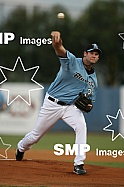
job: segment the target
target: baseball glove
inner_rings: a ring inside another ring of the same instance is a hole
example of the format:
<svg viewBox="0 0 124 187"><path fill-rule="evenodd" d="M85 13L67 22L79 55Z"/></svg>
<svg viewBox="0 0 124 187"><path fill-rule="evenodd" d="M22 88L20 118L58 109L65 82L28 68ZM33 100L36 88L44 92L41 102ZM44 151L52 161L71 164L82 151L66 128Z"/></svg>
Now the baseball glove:
<svg viewBox="0 0 124 187"><path fill-rule="evenodd" d="M88 112L86 113L90 112L93 107L91 99L88 99L83 93L79 93L79 95L74 104L75 104L75 106L81 110L83 112Z"/></svg>

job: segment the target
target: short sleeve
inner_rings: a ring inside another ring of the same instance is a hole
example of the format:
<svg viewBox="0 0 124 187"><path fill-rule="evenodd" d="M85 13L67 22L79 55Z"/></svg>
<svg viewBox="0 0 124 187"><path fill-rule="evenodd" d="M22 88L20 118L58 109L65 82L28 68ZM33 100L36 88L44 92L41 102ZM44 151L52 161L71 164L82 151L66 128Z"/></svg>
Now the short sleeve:
<svg viewBox="0 0 124 187"><path fill-rule="evenodd" d="M76 57L71 53L67 50L67 57L65 58L59 57L59 60L62 67L65 71L68 71L75 65Z"/></svg>

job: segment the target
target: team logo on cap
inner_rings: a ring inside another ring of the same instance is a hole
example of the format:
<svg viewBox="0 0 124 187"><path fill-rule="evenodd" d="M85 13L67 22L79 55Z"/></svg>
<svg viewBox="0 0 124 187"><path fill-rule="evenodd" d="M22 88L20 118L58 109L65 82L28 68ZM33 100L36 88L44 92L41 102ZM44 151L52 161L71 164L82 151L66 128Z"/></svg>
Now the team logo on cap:
<svg viewBox="0 0 124 187"><path fill-rule="evenodd" d="M96 44L92 44L94 49L98 49L98 45Z"/></svg>

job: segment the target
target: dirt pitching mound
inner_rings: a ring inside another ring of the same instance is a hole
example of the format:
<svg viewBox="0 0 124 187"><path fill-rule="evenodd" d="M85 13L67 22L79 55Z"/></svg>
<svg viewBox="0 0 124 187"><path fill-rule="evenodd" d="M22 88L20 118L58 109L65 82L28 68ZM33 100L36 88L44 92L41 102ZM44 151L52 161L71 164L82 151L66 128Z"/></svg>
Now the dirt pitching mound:
<svg viewBox="0 0 124 187"><path fill-rule="evenodd" d="M87 170L87 174L83 175L77 175L73 173L73 163L66 162L62 161L48 160L26 160L26 159L22 161L8 160L0 160L0 185L2 186L6 185L15 186L35 186L56 187L80 187L120 187L124 186L124 169L99 166L91 165L85 165L85 169Z"/></svg>

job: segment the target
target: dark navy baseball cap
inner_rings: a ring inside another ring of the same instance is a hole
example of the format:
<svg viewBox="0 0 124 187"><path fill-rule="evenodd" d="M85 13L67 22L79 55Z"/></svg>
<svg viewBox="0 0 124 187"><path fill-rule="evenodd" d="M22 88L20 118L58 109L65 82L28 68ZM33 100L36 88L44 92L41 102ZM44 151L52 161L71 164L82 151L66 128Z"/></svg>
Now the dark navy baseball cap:
<svg viewBox="0 0 124 187"><path fill-rule="evenodd" d="M100 48L99 48L97 44L89 44L85 50L86 52L97 51L98 51L99 54L103 53L102 52Z"/></svg>

